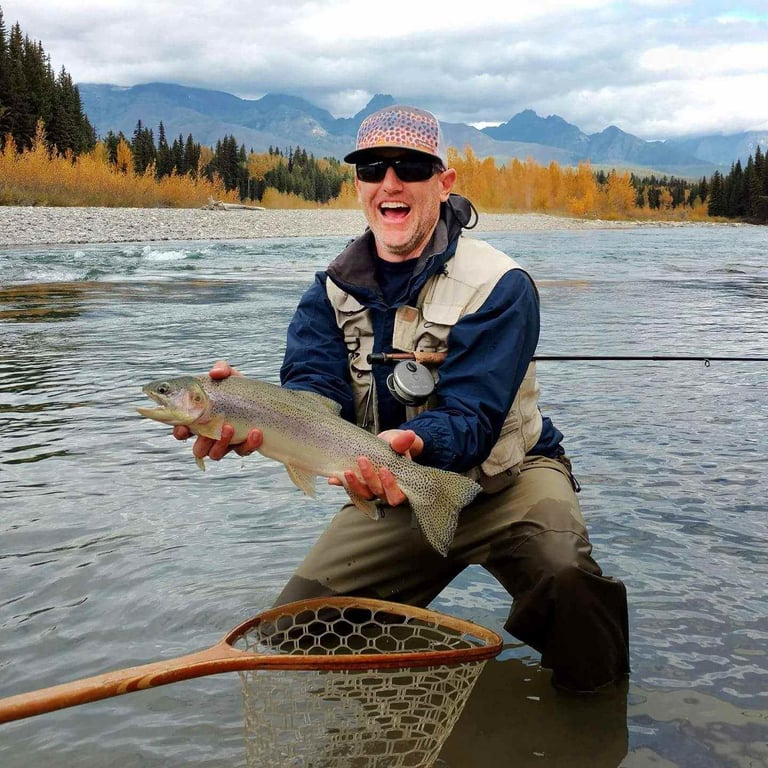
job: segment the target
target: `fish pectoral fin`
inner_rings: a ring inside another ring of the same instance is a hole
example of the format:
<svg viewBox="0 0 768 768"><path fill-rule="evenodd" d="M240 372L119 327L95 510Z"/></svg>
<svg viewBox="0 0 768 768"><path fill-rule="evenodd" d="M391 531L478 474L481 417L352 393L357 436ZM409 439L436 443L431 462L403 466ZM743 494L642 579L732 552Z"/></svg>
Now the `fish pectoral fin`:
<svg viewBox="0 0 768 768"><path fill-rule="evenodd" d="M206 470L205 463L203 458L197 458L195 459L197 466L201 469L199 470L204 471Z"/></svg>
<svg viewBox="0 0 768 768"><path fill-rule="evenodd" d="M316 494L315 481L316 483L316 474L303 470L291 465L286 465L286 469L291 480L295 485L309 497L314 498Z"/></svg>

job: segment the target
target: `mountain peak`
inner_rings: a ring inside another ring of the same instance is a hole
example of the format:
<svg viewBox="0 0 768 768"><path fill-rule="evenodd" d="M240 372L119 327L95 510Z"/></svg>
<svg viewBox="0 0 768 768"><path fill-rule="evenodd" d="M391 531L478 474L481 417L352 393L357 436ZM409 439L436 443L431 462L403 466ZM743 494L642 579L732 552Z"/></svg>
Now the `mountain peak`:
<svg viewBox="0 0 768 768"><path fill-rule="evenodd" d="M379 110L394 105L396 102L392 95L386 94L376 94L371 98L366 106L356 114L352 119L354 121L360 122L370 115Z"/></svg>
<svg viewBox="0 0 768 768"><path fill-rule="evenodd" d="M90 83L78 84L84 111L102 138L109 131L131 135L139 119L146 127L155 128L162 120L167 136L192 135L195 141L212 146L225 135L234 135L238 143L258 151L266 151L268 146L285 148L299 146L319 157L343 157L352 148L361 120L379 109L398 103L392 95L379 93L373 96L365 107L352 118L339 118L299 97L272 92L256 100L243 99L224 92L183 86L169 83L150 83L128 87ZM575 165L586 158L597 164L649 169L693 177L712 174L718 165L726 169L739 157L743 164L757 142L765 147L765 132L751 132L733 137L700 137L694 141L647 142L614 126L589 136L557 115L541 117L532 109L525 109L500 126L479 130L466 124L442 122L448 144L460 150L470 146L479 158L494 157L499 162L530 157L541 164Z"/></svg>
<svg viewBox="0 0 768 768"><path fill-rule="evenodd" d="M540 117L533 109L526 109L515 115L507 122L495 127L489 127L482 129L487 135L497 140L506 141L517 141L547 145L561 148L574 152L582 152L589 139L579 128L569 123L557 115L551 115L545 118Z"/></svg>

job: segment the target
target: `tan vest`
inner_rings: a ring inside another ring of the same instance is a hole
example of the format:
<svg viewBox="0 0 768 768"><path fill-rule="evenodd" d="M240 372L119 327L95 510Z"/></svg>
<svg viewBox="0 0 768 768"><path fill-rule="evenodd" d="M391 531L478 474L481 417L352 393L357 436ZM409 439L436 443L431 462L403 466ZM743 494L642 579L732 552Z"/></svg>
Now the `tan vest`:
<svg viewBox="0 0 768 768"><path fill-rule="evenodd" d="M440 273L428 279L418 297L416 306L402 306L398 308L394 324L393 347L400 351L445 352L448 348L448 337L453 326L466 314L477 311L486 300L501 277L508 271L521 268L514 260L485 242L461 236L454 257L446 263L447 274ZM521 385L503 424L500 436L487 459L478 467L466 473L482 484L487 491L500 490L514 480L525 455L537 443L541 433L542 418L538 408L539 388L535 372L535 363L531 362ZM375 433L379 432L376 394L368 356L373 350L374 340L372 322L368 310L353 297L328 279L326 283L327 293L349 352L349 364L358 424ZM409 420L434 403L405 410ZM439 382L439 369L432 370L435 380Z"/></svg>

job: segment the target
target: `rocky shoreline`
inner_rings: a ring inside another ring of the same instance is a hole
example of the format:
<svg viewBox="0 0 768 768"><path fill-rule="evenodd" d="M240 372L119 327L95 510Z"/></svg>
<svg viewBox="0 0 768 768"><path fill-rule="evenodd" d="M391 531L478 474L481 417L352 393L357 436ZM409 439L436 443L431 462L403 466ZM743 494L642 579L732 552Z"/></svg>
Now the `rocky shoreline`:
<svg viewBox="0 0 768 768"><path fill-rule="evenodd" d="M166 209L138 208L28 207L0 206L0 247L81 243L256 239L279 237L353 236L363 231L366 222L360 210L315 209L307 210L270 209L254 210ZM680 222L648 222L588 220L533 213L518 214L481 214L476 232L622 228L653 225L684 225Z"/></svg>

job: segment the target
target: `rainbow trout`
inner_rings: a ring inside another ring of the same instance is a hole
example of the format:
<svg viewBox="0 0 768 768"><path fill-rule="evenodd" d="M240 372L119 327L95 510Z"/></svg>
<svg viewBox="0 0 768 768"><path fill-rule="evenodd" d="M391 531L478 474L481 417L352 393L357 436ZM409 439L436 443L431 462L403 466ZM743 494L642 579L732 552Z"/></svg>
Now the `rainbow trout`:
<svg viewBox="0 0 768 768"><path fill-rule="evenodd" d="M314 497L316 476L335 477L344 485L353 503L373 520L380 517L378 504L351 493L344 478L345 469L359 473L355 457L367 455L376 469L384 465L393 473L407 498L424 537L433 548L445 556L454 537L460 510L472 501L481 490L479 485L463 475L421 465L397 453L383 440L340 417L340 405L316 393L290 390L266 382L235 376L216 381L204 375L179 377L152 382L141 389L159 406L136 409L143 416L169 425L186 425L194 434L219 439L223 423L231 424L235 431L231 444L242 443L251 429L258 428L263 432L262 454L283 463L292 482L310 497ZM197 462L204 469L203 459Z"/></svg>

